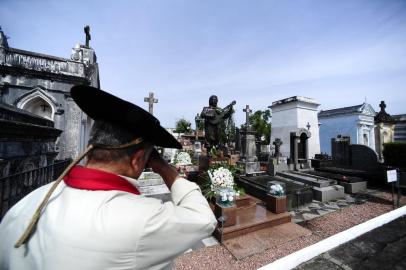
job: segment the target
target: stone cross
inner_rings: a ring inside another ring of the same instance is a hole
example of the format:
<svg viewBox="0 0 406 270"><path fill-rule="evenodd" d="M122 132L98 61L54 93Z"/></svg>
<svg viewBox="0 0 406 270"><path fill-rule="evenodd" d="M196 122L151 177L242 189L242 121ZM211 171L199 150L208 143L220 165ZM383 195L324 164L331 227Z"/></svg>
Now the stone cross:
<svg viewBox="0 0 406 270"><path fill-rule="evenodd" d="M144 100L144 102L148 102L149 106L149 113L152 114L153 114L153 105L154 103L158 103L158 99L156 99L154 98L154 94L155 93L151 92L149 93L149 97L145 97Z"/></svg>
<svg viewBox="0 0 406 270"><path fill-rule="evenodd" d="M245 109L243 109L243 112L247 113L246 114L246 125L248 128L249 124L249 119L250 113L253 111L249 108L249 104L248 106L247 104Z"/></svg>
<svg viewBox="0 0 406 270"><path fill-rule="evenodd" d="M273 141L273 145L275 145L275 150L274 157L281 157L282 155L280 151L280 148L283 143L280 138L276 138L274 142Z"/></svg>
<svg viewBox="0 0 406 270"><path fill-rule="evenodd" d="M386 105L384 101L381 101L380 105L378 106L381 108L381 112L385 112Z"/></svg>
<svg viewBox="0 0 406 270"><path fill-rule="evenodd" d="M90 26L86 25L84 28L84 30L86 37L86 47L89 47L89 42L91 39L90 30Z"/></svg>
<svg viewBox="0 0 406 270"><path fill-rule="evenodd" d="M311 126L310 124L309 121L306 126L309 131Z"/></svg>

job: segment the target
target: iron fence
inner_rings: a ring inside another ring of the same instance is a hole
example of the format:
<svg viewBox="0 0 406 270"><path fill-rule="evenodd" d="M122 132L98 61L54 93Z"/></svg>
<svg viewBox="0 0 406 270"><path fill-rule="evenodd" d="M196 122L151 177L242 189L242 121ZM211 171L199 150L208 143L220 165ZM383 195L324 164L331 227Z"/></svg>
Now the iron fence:
<svg viewBox="0 0 406 270"><path fill-rule="evenodd" d="M49 183L55 180L63 171L67 167L72 160L68 159L66 160L60 161L50 165L43 167L8 176L0 179L0 221L8 210L21 199L29 193L35 189L39 187Z"/></svg>

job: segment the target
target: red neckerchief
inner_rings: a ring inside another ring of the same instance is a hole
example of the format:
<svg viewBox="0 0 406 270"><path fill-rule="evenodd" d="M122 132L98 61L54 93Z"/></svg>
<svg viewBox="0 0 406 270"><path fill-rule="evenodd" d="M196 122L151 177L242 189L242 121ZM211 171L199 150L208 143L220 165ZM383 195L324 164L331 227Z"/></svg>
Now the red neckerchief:
<svg viewBox="0 0 406 270"><path fill-rule="evenodd" d="M101 190L105 191L114 190L124 191L138 195L140 194L139 190L122 177L115 174L95 169L88 168L80 166L74 166L64 178L64 181L67 186L78 189L93 190Z"/></svg>

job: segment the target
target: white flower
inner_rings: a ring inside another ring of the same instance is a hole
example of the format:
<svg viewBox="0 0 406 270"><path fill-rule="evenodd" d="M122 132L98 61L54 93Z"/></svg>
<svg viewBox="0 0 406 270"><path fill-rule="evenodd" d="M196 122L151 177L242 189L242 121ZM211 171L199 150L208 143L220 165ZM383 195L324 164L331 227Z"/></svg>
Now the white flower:
<svg viewBox="0 0 406 270"><path fill-rule="evenodd" d="M186 165L190 165L192 163L190 155L186 152L181 151L181 152L176 153L175 157L174 158L174 162L173 160L174 165L181 165L179 166Z"/></svg>
<svg viewBox="0 0 406 270"><path fill-rule="evenodd" d="M209 177L211 181L211 186L212 190L214 190L220 188L233 188L234 184L234 181L232 173L227 169L222 167L219 168L212 171L208 171Z"/></svg>
<svg viewBox="0 0 406 270"><path fill-rule="evenodd" d="M270 194L277 196L281 196L284 195L284 191L282 186L279 184L275 184L270 187Z"/></svg>

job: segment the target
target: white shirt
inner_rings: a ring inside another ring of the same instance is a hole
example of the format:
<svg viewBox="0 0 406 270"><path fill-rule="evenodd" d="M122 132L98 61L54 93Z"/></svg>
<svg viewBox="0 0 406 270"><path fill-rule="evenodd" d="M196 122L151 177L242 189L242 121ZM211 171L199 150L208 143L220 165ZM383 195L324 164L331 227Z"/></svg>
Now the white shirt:
<svg viewBox="0 0 406 270"><path fill-rule="evenodd" d="M202 239L210 235L216 226L216 220L208 204L197 185L184 179L177 179L171 187L172 202L163 203L159 200L121 191L93 191L70 188L63 181L54 192L37 225L35 232L27 244L17 249L13 246L27 227L32 215L52 183L33 191L10 209L0 224L0 269L78 270L83 269L162 269L171 268L172 260Z"/></svg>

